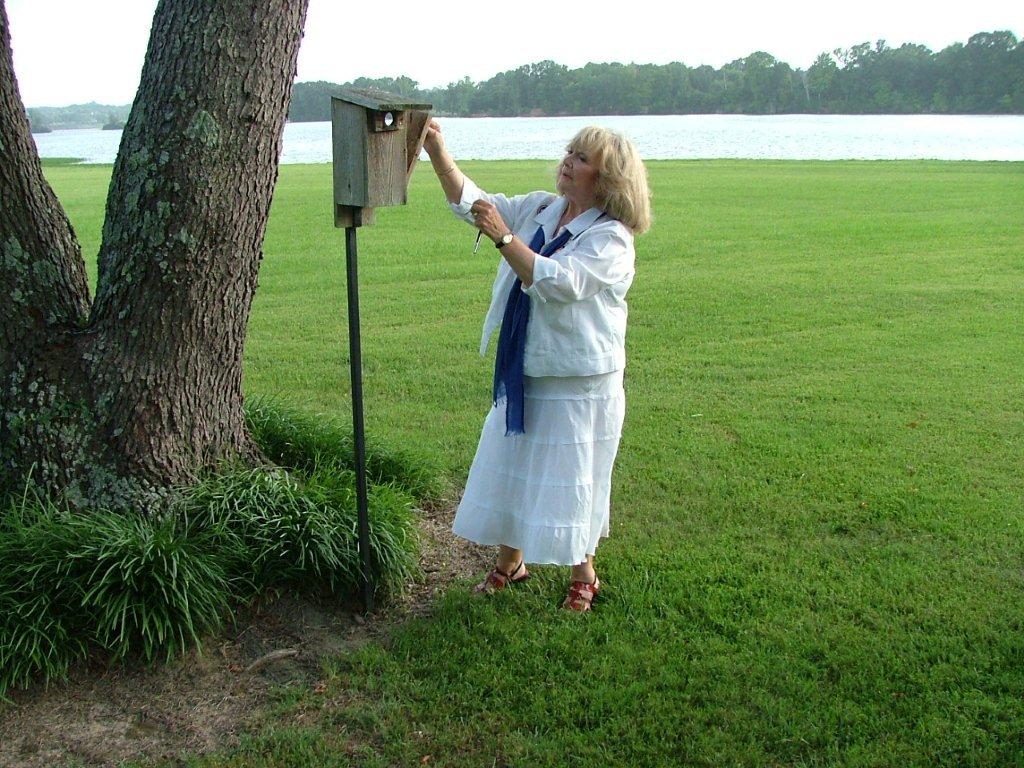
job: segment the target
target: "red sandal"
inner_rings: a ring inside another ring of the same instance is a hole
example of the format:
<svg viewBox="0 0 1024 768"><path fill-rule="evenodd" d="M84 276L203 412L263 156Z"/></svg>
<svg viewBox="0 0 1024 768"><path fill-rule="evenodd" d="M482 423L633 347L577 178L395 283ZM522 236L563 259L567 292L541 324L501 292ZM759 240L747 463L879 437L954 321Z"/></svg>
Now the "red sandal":
<svg viewBox="0 0 1024 768"><path fill-rule="evenodd" d="M511 573L507 573L496 567L489 572L482 582L481 582L474 587L474 591L478 593L490 594L506 588L511 583L519 583L528 580L531 575L525 567L525 563L522 559L519 564ZM522 575L516 576L520 571L522 571Z"/></svg>
<svg viewBox="0 0 1024 768"><path fill-rule="evenodd" d="M600 586L600 581L595 573L594 581L590 583L581 581L575 581L571 582L568 593L561 607L564 609L580 612L586 612L590 611L593 600L599 592Z"/></svg>

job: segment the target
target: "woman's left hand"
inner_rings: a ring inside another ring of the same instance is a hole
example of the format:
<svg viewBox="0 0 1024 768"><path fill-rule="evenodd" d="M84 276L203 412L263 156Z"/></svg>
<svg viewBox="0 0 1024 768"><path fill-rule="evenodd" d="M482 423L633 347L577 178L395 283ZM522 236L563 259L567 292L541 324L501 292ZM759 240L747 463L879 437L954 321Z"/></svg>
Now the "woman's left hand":
<svg viewBox="0 0 1024 768"><path fill-rule="evenodd" d="M470 209L476 227L493 241L497 242L500 238L509 233L510 229L498 212L494 205L484 200L477 200L472 205Z"/></svg>

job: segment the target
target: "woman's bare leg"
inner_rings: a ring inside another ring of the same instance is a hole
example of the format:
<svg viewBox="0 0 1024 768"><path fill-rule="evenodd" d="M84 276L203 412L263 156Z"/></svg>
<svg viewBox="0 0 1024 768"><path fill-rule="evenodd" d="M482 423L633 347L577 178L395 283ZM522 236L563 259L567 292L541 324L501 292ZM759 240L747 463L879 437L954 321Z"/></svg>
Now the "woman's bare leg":
<svg viewBox="0 0 1024 768"><path fill-rule="evenodd" d="M511 575L517 567L522 562L523 554L522 550L510 547L500 544L496 567L504 573Z"/></svg>
<svg viewBox="0 0 1024 768"><path fill-rule="evenodd" d="M586 561L572 566L571 580L576 581L582 581L586 583L593 583L596 573L594 567L594 555L588 555Z"/></svg>

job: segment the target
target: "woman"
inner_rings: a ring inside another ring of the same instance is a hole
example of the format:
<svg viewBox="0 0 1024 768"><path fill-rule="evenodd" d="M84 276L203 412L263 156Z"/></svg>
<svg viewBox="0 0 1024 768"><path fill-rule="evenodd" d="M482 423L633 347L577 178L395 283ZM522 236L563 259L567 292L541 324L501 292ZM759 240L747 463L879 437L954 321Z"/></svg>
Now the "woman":
<svg viewBox="0 0 1024 768"><path fill-rule="evenodd" d="M563 608L587 612L601 587L593 563L598 540L609 533L610 480L624 416L624 341L627 311L625 297L634 275L634 237L650 226L649 190L646 171L633 145L621 135L595 126L583 129L570 142L556 178L557 195L541 191L514 197L484 193L461 172L446 148L440 126L432 120L424 145L453 212L493 241L501 256L479 350L485 354L490 336L500 326L493 387L494 406L488 414L453 527L455 534L481 544L500 545L495 567L475 589L489 593L529 578L525 562L572 565L571 582Z"/></svg>

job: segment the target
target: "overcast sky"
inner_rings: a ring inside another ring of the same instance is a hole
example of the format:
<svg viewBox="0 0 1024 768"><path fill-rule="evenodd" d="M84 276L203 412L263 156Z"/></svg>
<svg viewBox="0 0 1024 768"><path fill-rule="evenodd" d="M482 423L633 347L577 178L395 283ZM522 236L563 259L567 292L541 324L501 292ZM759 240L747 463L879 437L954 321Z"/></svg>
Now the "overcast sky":
<svg viewBox="0 0 1024 768"><path fill-rule="evenodd" d="M311 0L299 61L298 79L343 82L362 76L374 77L407 75L424 87L442 86L467 75L476 82L524 64L550 59L573 68L591 62L682 63L718 66L761 49L798 68L807 68L820 52L884 38L893 48L905 42L921 43L936 51L980 31L1008 29L1020 37L1024 28L1024 4L1019 0L976 0L940 6L932 1L868 0L838 3L805 0L702 2L697 9L659 0L596 0L572 5L540 0L521 0L517 4L486 2L459 3L386 0L364 3L341 0ZM6 0L17 77L25 106L56 106L94 101L106 104L131 103L138 83L156 0Z"/></svg>

